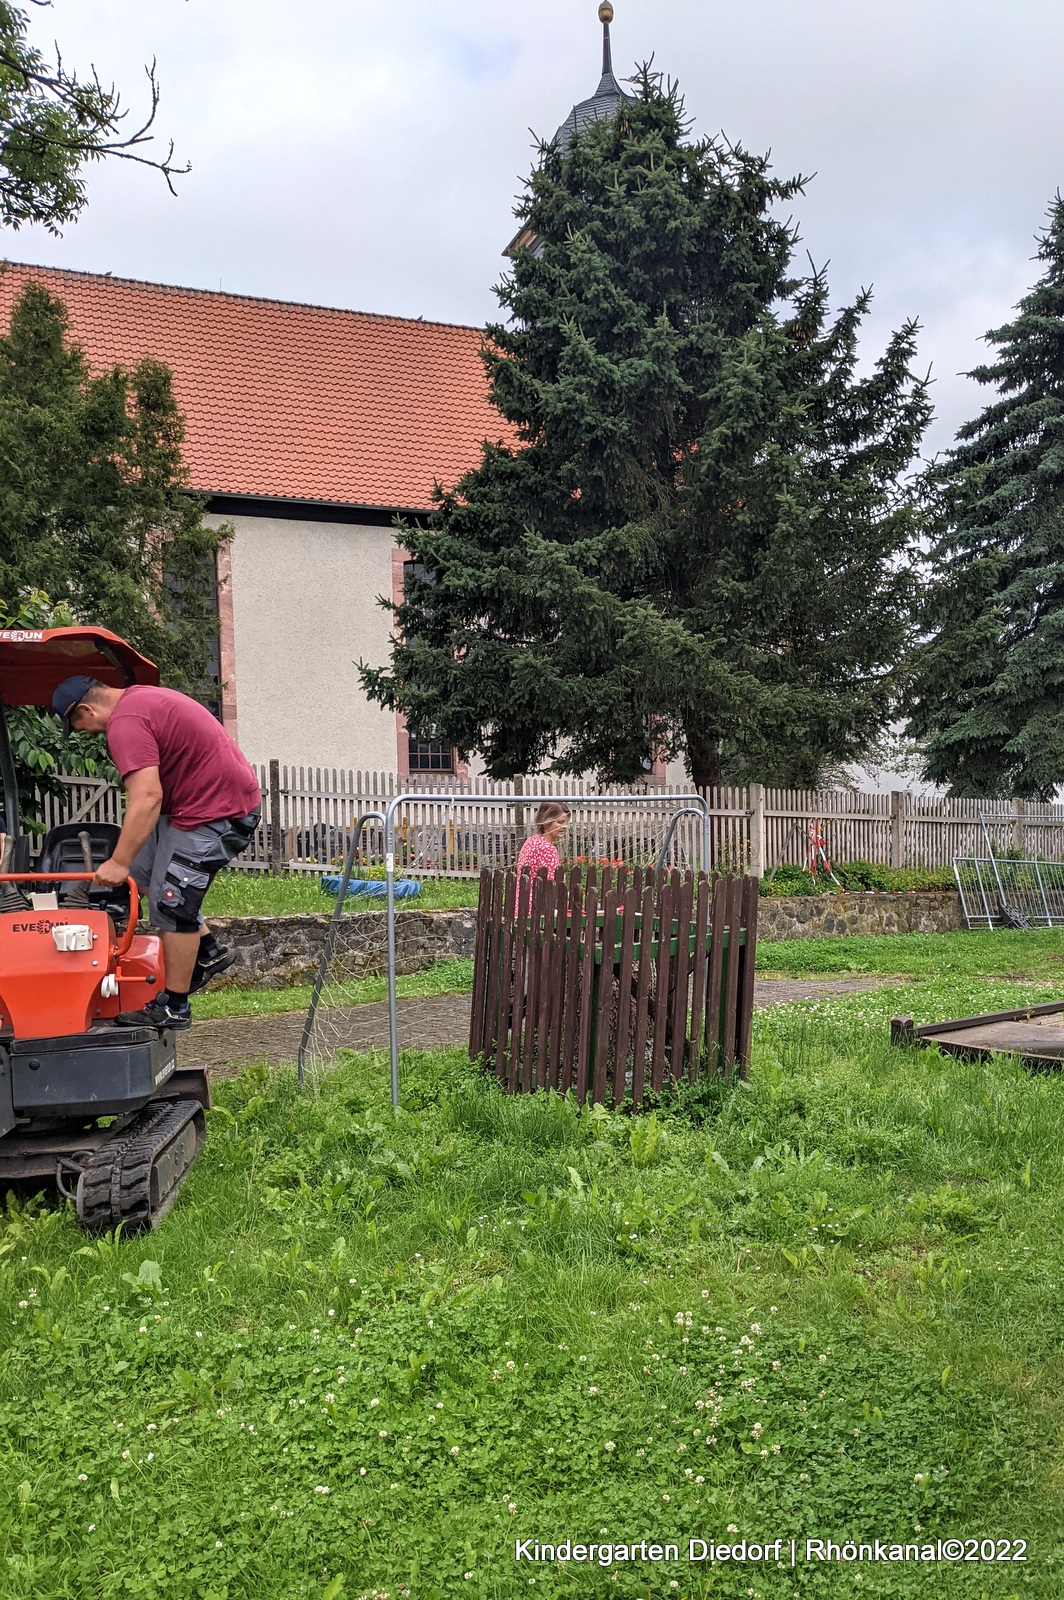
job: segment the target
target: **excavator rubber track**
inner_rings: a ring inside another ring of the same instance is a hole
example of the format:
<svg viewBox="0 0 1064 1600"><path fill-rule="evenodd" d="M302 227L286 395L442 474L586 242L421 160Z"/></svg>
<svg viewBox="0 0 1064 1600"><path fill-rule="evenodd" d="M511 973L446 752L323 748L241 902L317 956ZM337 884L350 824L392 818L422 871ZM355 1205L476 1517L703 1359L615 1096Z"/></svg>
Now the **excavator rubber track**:
<svg viewBox="0 0 1064 1600"><path fill-rule="evenodd" d="M76 1207L80 1225L89 1233L109 1233L121 1223L125 1233L155 1228L173 1205L181 1185L206 1139L204 1108L195 1100L184 1099L148 1104L112 1138L97 1149L81 1171L76 1188Z"/></svg>

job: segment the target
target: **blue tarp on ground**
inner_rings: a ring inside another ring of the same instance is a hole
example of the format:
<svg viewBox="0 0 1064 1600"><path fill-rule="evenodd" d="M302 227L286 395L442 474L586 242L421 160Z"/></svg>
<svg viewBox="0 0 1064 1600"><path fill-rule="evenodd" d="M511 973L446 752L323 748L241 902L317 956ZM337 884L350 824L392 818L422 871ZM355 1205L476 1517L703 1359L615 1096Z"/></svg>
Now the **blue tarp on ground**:
<svg viewBox="0 0 1064 1600"><path fill-rule="evenodd" d="M365 895L386 898L388 885L382 880L364 880L352 878L348 884L347 892L349 896ZM413 880L397 880L394 885L394 896L396 900L417 897L421 892L421 882ZM321 878L321 886L323 891L335 897L339 894L343 875L328 875Z"/></svg>

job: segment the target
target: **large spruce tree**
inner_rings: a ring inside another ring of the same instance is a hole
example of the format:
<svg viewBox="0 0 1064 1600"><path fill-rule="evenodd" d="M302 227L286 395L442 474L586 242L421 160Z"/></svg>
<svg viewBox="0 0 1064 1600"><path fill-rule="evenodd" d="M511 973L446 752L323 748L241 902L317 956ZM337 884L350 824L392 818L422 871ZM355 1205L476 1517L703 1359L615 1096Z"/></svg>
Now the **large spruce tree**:
<svg viewBox="0 0 1064 1600"><path fill-rule="evenodd" d="M518 215L535 244L519 250L499 294L510 321L488 329L486 360L502 438L485 446L481 465L444 493L428 523L400 530L413 561L389 669L362 672L369 694L463 752L479 751L497 777L548 766L621 780L638 778L650 749L684 755L699 785L746 777L787 784L812 784L824 763L854 758L888 721L907 630L913 510L898 484L930 415L924 383L912 376L915 326L897 332L872 372L857 376L857 337L868 296L831 318L823 275L791 276L795 232L771 213L802 186L772 178L765 161L719 141L691 141L678 94L644 69L635 98L570 141L544 146Z"/></svg>
<svg viewBox="0 0 1064 1600"><path fill-rule="evenodd" d="M1064 780L1064 201L1057 195L1037 254L1046 269L1033 290L1020 301L1015 320L985 334L998 356L969 375L998 391L997 398L957 434L958 444L928 475L938 526L927 611L929 637L919 654L910 728L923 741L927 775L959 795L1049 797Z"/></svg>
<svg viewBox="0 0 1064 1600"><path fill-rule="evenodd" d="M41 286L30 283L15 304L8 333L0 338L0 603L16 611L22 594L40 590L82 621L110 626L159 664L165 683L208 698L216 690L207 677L210 650L217 628L214 553L222 533L203 526L204 499L189 493L181 456L183 428L167 368L151 361L94 373L68 334L65 307Z"/></svg>

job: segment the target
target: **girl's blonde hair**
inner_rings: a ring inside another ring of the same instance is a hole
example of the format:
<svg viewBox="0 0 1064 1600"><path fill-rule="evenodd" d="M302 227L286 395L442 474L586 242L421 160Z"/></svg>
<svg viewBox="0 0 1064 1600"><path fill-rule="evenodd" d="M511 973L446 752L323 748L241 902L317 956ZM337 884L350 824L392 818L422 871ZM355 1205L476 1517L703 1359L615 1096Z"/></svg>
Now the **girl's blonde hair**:
<svg viewBox="0 0 1064 1600"><path fill-rule="evenodd" d="M568 820L570 815L569 809L563 802L549 800L542 803L537 809L534 820L534 827L536 834L545 834L547 827L552 823L559 820Z"/></svg>

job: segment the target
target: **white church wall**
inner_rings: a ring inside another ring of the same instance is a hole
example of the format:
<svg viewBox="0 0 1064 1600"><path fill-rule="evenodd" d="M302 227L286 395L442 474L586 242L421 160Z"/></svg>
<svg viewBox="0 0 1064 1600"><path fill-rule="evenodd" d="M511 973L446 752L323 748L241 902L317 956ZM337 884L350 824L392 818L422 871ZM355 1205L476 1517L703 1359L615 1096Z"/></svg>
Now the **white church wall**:
<svg viewBox="0 0 1064 1600"><path fill-rule="evenodd" d="M393 771L397 765L395 716L368 702L358 680L357 663L385 664L388 654L391 619L376 597L392 595L393 534L389 527L239 515L230 519L236 531L231 547L234 674L238 741L253 764L276 758L287 764Z"/></svg>

